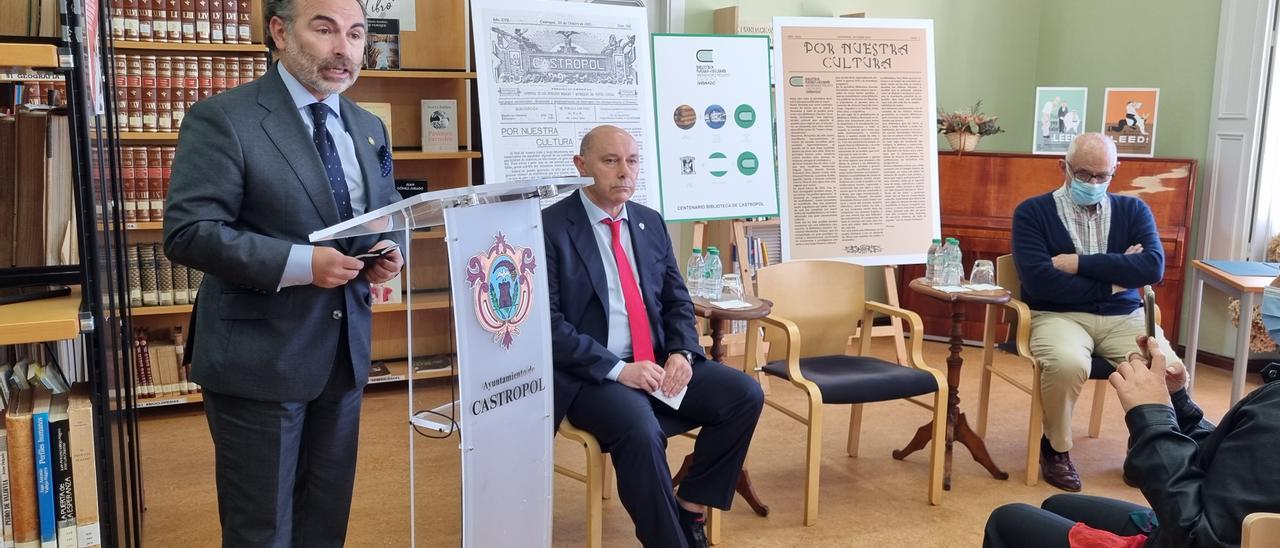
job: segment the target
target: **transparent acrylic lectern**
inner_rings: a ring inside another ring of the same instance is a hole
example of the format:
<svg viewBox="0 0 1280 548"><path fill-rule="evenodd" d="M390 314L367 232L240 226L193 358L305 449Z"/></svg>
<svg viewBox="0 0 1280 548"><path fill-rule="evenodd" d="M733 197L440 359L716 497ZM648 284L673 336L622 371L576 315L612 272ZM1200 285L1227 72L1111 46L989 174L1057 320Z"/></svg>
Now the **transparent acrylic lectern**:
<svg viewBox="0 0 1280 548"><path fill-rule="evenodd" d="M549 305L540 204L591 182L588 178L547 179L461 188L419 194L309 235L312 243L373 234L403 235L402 303L374 305L374 312L405 312L403 342L386 314L374 313L373 370L371 377L408 381L408 429L410 546L416 545L418 531L417 490L421 487L433 494L454 483L430 475L448 467L428 470L425 476L436 478L417 486L415 470L422 464L414 453L417 436L446 438L456 431L460 434L461 469L462 543L463 547L550 546L553 424ZM416 380L446 378L422 389L424 402L414 398ZM413 251L417 248L443 241L448 253ZM426 527L427 534L454 535L441 527ZM429 511L424 517L431 526L434 516ZM442 496L427 498L438 503Z"/></svg>

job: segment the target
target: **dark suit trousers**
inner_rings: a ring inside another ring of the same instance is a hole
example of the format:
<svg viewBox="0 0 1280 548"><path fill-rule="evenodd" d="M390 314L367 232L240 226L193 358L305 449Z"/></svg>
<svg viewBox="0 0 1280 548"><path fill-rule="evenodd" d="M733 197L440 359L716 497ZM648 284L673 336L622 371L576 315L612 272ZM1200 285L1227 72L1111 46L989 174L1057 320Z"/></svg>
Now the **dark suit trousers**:
<svg viewBox="0 0 1280 548"><path fill-rule="evenodd" d="M735 486L763 405L763 394L758 383L743 373L713 361L696 358L688 388L680 409L676 410L642 392L611 381L583 386L566 414L574 426L592 433L611 456L616 470L619 498L634 522L637 537L644 546L665 548L686 546L678 521L678 506L671 485L672 476L666 456L667 437L701 426L695 445L690 472L680 485L680 497L687 501L728 510L733 500Z"/></svg>
<svg viewBox="0 0 1280 548"><path fill-rule="evenodd" d="M346 343L342 341L326 387L316 399L303 402L269 402L246 399L205 391L204 404L215 447L215 472L224 547L319 547L342 546L345 540L355 473L362 391L356 388Z"/></svg>
<svg viewBox="0 0 1280 548"><path fill-rule="evenodd" d="M1124 501L1114 499L1083 495L1067 494L1053 496L1045 500L1040 509L1023 503L1008 504L995 509L987 522L983 544L984 548L1069 548L1068 535L1071 528L1078 522L1122 536L1130 536L1143 533L1130 516L1132 512L1146 512L1148 508Z"/></svg>

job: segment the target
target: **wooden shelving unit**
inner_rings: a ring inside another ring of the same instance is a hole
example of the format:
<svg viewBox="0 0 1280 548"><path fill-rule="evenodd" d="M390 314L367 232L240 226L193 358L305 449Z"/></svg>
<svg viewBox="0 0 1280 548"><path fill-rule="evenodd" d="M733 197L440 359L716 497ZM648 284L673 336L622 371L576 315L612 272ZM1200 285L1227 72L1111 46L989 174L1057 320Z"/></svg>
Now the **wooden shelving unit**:
<svg viewBox="0 0 1280 548"><path fill-rule="evenodd" d="M119 137L122 142L158 142L162 141L167 142L171 141L176 142L178 138L178 132L137 132L121 131Z"/></svg>
<svg viewBox="0 0 1280 548"><path fill-rule="evenodd" d="M449 295L448 291L434 291L413 294L412 310L433 310L450 308ZM131 312L132 316L138 317L145 316L157 316L178 314L189 315L192 310L192 305L168 305L164 306L152 306L132 307ZM392 303L388 304L377 304L372 307L373 314L393 312L404 312L407 308L406 303ZM4 310L0 306L0 311ZM0 329L4 329L1 324Z"/></svg>
<svg viewBox="0 0 1280 548"><path fill-rule="evenodd" d="M82 299L79 287L74 287L69 296L17 303L0 306L0 345L26 344L77 338L80 334L80 312Z"/></svg>
<svg viewBox="0 0 1280 548"><path fill-rule="evenodd" d="M38 69L48 69L60 67L56 46L48 44L11 43L0 42L0 67L16 67Z"/></svg>
<svg viewBox="0 0 1280 548"><path fill-rule="evenodd" d="M441 160L464 159L477 159L481 157L481 153L477 151L462 150L455 152L427 152L407 150L395 150L392 154L393 160Z"/></svg>
<svg viewBox="0 0 1280 548"><path fill-rule="evenodd" d="M205 53L265 53L268 49L262 44L224 44L157 42L117 40L113 43L117 49Z"/></svg>
<svg viewBox="0 0 1280 548"><path fill-rule="evenodd" d="M433 79L476 79L476 72L448 71L408 70L375 70L368 69L360 71L359 78L400 78Z"/></svg>

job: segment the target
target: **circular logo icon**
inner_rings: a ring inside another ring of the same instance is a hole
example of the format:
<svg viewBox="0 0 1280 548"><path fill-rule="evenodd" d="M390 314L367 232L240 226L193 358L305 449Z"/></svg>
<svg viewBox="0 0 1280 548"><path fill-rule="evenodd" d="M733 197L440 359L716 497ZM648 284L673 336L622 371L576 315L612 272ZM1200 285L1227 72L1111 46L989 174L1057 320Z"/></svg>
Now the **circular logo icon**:
<svg viewBox="0 0 1280 548"><path fill-rule="evenodd" d="M752 127L756 121L756 114L754 110L750 105L744 104L738 106L734 113L734 122L741 128L746 129Z"/></svg>
<svg viewBox="0 0 1280 548"><path fill-rule="evenodd" d="M713 104L707 107L705 111L705 121L708 126L713 129L719 129L725 125L727 115L725 111L721 106Z"/></svg>
<svg viewBox="0 0 1280 548"><path fill-rule="evenodd" d="M728 162L726 154L715 152L708 156L707 168L710 174L716 177L722 177L728 173Z"/></svg>
<svg viewBox="0 0 1280 548"><path fill-rule="evenodd" d="M737 167L740 173L745 176L751 176L759 169L759 162L757 156L748 151L739 155L737 159Z"/></svg>
<svg viewBox="0 0 1280 548"><path fill-rule="evenodd" d="M697 118L696 112L690 105L681 105L676 108L673 117L675 125L681 129L687 130L691 128L696 124Z"/></svg>

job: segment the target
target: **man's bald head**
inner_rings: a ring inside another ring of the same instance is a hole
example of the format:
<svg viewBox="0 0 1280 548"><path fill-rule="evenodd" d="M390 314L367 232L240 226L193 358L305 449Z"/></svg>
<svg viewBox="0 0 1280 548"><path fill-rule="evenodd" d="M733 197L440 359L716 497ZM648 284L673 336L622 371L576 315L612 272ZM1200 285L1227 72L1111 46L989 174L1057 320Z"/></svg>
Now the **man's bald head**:
<svg viewBox="0 0 1280 548"><path fill-rule="evenodd" d="M1082 168L1098 172L1108 172L1114 169L1117 163L1117 153L1114 141L1101 133L1082 133L1072 141L1066 154L1066 162L1075 168Z"/></svg>
<svg viewBox="0 0 1280 548"><path fill-rule="evenodd" d="M622 135L634 141L634 137L624 129L611 125L601 125L590 130L581 140L580 147L579 156L586 157L595 143L602 138L611 137Z"/></svg>

